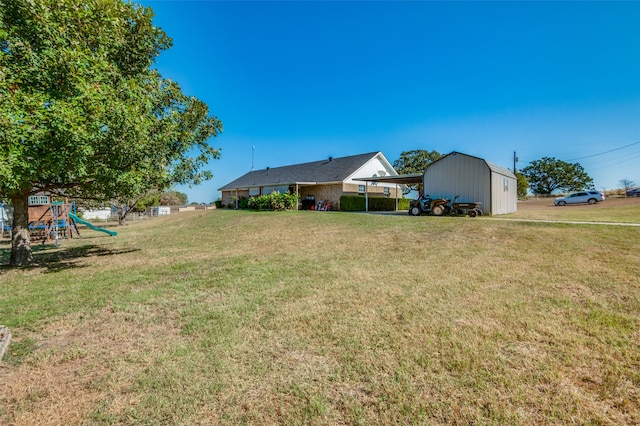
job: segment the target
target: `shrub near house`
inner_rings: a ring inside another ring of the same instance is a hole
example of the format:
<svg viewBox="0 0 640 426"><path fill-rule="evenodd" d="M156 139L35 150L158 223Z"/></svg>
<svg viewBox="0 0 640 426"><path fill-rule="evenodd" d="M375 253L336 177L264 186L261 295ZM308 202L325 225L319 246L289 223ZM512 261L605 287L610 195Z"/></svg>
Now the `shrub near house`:
<svg viewBox="0 0 640 426"><path fill-rule="evenodd" d="M248 200L248 207L252 209L261 210L283 211L284 210L295 210L298 200L298 195L287 192L282 194L276 191L269 194L253 197Z"/></svg>

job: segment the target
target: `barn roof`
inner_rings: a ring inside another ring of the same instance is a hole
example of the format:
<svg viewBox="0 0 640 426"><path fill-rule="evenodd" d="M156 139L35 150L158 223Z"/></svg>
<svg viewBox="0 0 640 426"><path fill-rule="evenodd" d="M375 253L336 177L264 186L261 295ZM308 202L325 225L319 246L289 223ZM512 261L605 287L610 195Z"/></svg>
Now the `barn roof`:
<svg viewBox="0 0 640 426"><path fill-rule="evenodd" d="M303 184L312 184L341 182L347 179L369 161L379 155L384 157L380 151L338 158L329 158L323 160L280 167L262 169L249 172L235 180L218 189L221 191L261 186L278 186L298 183Z"/></svg>
<svg viewBox="0 0 640 426"><path fill-rule="evenodd" d="M493 172L504 176L507 177L515 178L515 174L510 170L506 168L497 165L485 160L485 161L489 167Z"/></svg>
<svg viewBox="0 0 640 426"><path fill-rule="evenodd" d="M482 161L487 164L487 165L492 172L500 174L504 176L509 177L515 178L514 173L510 170L485 160L485 159L478 157L453 151L453 152L443 156L437 160L427 166L428 169L431 165L444 159L451 156L461 155L472 158Z"/></svg>

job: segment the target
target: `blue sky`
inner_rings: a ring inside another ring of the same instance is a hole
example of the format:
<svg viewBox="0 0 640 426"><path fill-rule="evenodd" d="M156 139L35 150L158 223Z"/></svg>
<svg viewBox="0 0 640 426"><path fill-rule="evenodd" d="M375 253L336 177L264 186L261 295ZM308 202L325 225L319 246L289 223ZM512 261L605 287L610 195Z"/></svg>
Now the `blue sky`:
<svg viewBox="0 0 640 426"><path fill-rule="evenodd" d="M640 2L583 2L281 1L181 1L147 0L140 3L155 9L155 21L174 41L173 47L161 54L155 65L164 77L177 81L185 93L201 98L224 124L224 132L209 143L222 149L222 158L208 164L215 178L199 186L176 188L189 194L189 201L210 202L220 197L217 189L252 169L261 169L381 150L391 163L403 152L415 149L435 150L445 154L456 150L512 169L514 150L519 158L518 169L545 156L582 164L598 189L618 188L623 177L640 183L640 101Z"/></svg>

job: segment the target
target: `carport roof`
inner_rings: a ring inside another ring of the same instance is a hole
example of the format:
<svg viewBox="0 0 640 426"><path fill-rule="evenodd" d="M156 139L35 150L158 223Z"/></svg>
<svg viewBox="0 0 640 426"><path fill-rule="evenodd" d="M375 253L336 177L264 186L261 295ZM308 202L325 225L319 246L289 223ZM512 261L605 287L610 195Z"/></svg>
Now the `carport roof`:
<svg viewBox="0 0 640 426"><path fill-rule="evenodd" d="M405 174L403 175L392 176L378 177L372 177L354 178L354 180L361 181L374 182L383 183L406 184L414 184L423 182L423 174Z"/></svg>

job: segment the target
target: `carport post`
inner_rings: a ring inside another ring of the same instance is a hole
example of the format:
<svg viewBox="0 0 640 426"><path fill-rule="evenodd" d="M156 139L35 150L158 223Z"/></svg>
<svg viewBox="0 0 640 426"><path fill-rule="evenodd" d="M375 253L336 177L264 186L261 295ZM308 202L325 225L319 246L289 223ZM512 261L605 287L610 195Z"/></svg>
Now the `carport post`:
<svg viewBox="0 0 640 426"><path fill-rule="evenodd" d="M366 181L365 184L365 211L367 212L369 211L368 206L368 181Z"/></svg>
<svg viewBox="0 0 640 426"><path fill-rule="evenodd" d="M395 189L396 189L394 197L395 197L395 211L398 211L398 196L397 198L399 186L398 184L395 184Z"/></svg>

